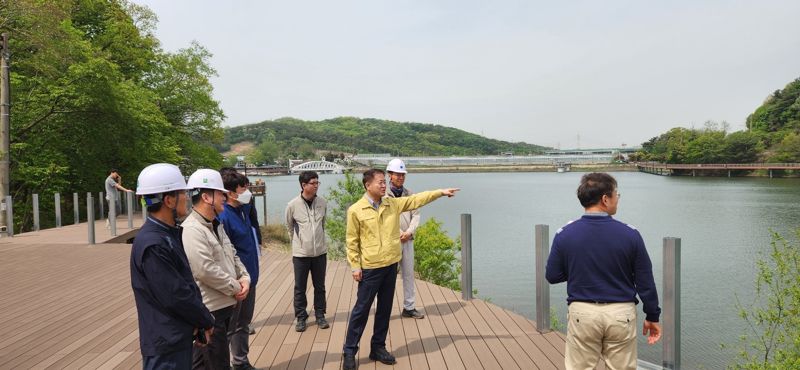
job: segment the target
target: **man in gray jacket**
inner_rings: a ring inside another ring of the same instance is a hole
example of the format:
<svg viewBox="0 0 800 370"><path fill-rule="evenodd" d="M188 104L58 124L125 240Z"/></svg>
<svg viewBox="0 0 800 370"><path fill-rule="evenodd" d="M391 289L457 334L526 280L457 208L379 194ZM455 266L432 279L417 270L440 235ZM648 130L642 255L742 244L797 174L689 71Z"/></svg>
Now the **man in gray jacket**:
<svg viewBox="0 0 800 370"><path fill-rule="evenodd" d="M286 222L292 242L292 252L295 278L294 297L294 312L297 320L295 330L301 332L306 330L308 314L306 293L308 276L310 271L314 290L314 308L317 326L322 329L327 329L329 325L325 318L326 302L324 281L325 281L327 257L327 246L324 226L327 207L327 203L325 199L317 195L320 184L318 174L313 171L305 171L298 176L301 188L301 194L289 202L286 209Z"/></svg>
<svg viewBox="0 0 800 370"><path fill-rule="evenodd" d="M400 215L400 238L402 249L402 258L400 262L400 268L402 276L404 299L403 304L402 317L418 319L424 318L424 314L415 309L415 290L414 281L415 277L414 268L415 261L414 254L413 236L417 227L419 226L420 218L419 210L415 209L410 211L404 212ZM404 187L407 169L403 161L399 158L395 158L388 163L387 168L390 179L390 185L387 189L386 194L389 197L403 197L412 195L414 193Z"/></svg>
<svg viewBox="0 0 800 370"><path fill-rule="evenodd" d="M298 319L294 329L298 331L305 331L308 318L306 295L306 289L308 285L308 273L311 272L311 281L314 286L314 315L317 319L317 325L321 329L326 329L330 326L325 318L325 271L327 267L328 245L325 241L325 215L328 210L328 204L325 199L317 195L319 188L319 175L313 171L304 171L300 176L300 195L290 201L286 208L286 225L289 229L289 235L292 240L292 262L294 266L294 316Z"/></svg>
<svg viewBox="0 0 800 370"><path fill-rule="evenodd" d="M187 187L193 189L192 193L193 211L182 224L183 231L182 236L184 248L195 280L201 292L203 302L215 318L214 328L210 343L205 347L196 347L193 356L193 369L231 369L228 332L235 305L247 297L250 285L250 277L245 267L239 259L234 248L216 217L223 211L227 192L219 172L209 169L199 169L189 179Z"/></svg>

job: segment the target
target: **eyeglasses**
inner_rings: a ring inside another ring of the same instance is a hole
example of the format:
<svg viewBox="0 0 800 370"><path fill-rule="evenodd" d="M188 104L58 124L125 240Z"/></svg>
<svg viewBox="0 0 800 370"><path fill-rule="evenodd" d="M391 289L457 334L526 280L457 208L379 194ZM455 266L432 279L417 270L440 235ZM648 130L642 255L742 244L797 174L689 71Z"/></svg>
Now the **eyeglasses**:
<svg viewBox="0 0 800 370"><path fill-rule="evenodd" d="M307 183L308 185L317 186L321 185L321 182L319 181L312 181Z"/></svg>

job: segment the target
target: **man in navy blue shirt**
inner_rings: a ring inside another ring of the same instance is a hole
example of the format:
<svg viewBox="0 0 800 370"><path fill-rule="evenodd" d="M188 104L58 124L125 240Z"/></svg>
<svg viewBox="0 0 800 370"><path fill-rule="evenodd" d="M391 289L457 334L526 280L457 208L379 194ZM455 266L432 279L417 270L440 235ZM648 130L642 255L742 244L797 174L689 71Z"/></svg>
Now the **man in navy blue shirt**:
<svg viewBox="0 0 800 370"><path fill-rule="evenodd" d="M255 229L250 219L250 211L252 194L247 187L247 178L234 169L230 168L222 168L220 171L225 189L228 190L228 197L224 206L224 210L218 217L235 249L237 255L246 269L251 279L250 291L248 295L237 307L238 312L232 316L236 322L230 322L230 349L234 370L249 370L254 369L248 358L249 350L249 332L254 313L256 294L256 288L259 276L259 267L260 247Z"/></svg>
<svg viewBox="0 0 800 370"><path fill-rule="evenodd" d="M658 322L661 311L658 305L658 296L652 272L652 265L641 235L635 228L612 218L616 212L620 196L615 178L605 173L590 173L583 176L577 191L578 199L586 211L581 218L566 225L556 232L546 269L546 278L552 284L567 281L568 325L565 358L566 369L594 369L602 356L608 369L636 369L637 361L636 330L635 331L637 295L642 300L645 316L643 334L648 336L648 343L652 345L660 339L661 328Z"/></svg>
<svg viewBox="0 0 800 370"><path fill-rule="evenodd" d="M137 194L144 196L149 214L145 223L136 235L131 252L130 269L132 286L138 314L140 348L143 358L143 369L189 369L192 365L192 346L194 334L201 330L205 331L204 342L209 342L215 320L203 303L200 291L194 280L182 243L181 230L176 224L176 219L187 216L186 181L177 166L161 163L146 167L138 177Z"/></svg>

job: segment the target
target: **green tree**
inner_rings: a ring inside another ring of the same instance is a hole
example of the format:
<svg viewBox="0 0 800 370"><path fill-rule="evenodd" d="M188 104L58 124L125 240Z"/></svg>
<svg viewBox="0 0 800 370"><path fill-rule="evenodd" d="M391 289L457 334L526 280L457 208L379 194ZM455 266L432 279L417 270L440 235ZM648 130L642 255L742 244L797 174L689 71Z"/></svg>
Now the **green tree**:
<svg viewBox="0 0 800 370"><path fill-rule="evenodd" d="M770 95L763 104L754 111L747 119L747 126L750 130L764 132L774 132L784 130L796 131L800 130L800 78L798 78L788 84L781 90L777 90Z"/></svg>
<svg viewBox="0 0 800 370"><path fill-rule="evenodd" d="M431 218L416 229L414 238L415 262L415 270L421 279L455 290L460 290L460 283L461 265L458 255L461 250L461 244L459 240L452 239L441 229L442 223L434 218Z"/></svg>
<svg viewBox="0 0 800 370"><path fill-rule="evenodd" d="M705 131L689 142L686 146L686 153L683 162L688 163L720 163L725 162L725 133L721 131Z"/></svg>
<svg viewBox="0 0 800 370"><path fill-rule="evenodd" d="M756 262L757 274L754 302L748 308L736 299L740 317L747 323L749 330L741 338L738 360L731 368L740 369L800 369L800 228L796 232L797 239L791 243L777 233L773 233L770 251L760 256Z"/></svg>
<svg viewBox="0 0 800 370"><path fill-rule="evenodd" d="M157 104L173 131L172 135L178 141L179 154L186 171L192 171L199 167L218 168L222 163L222 158L212 145L221 143L224 136L221 123L225 117L218 103L212 96L213 88L209 79L217 75L215 70L210 66L209 61L212 56L209 51L194 41L190 47L182 49L175 53L161 53L154 60L155 67L153 72L147 75L145 85L158 96Z"/></svg>
<svg viewBox="0 0 800 370"><path fill-rule="evenodd" d="M698 135L697 131L678 127L672 129L665 133L657 137L651 138L649 141L642 144L643 149L647 154L645 160L672 163L686 163L687 147L692 140Z"/></svg>
<svg viewBox="0 0 800 370"><path fill-rule="evenodd" d="M752 163L757 161L760 153L764 150L764 146L759 134L749 131L740 131L729 134L725 138L724 152L725 162L732 163Z"/></svg>
<svg viewBox="0 0 800 370"><path fill-rule="evenodd" d="M279 158L280 148L277 143L270 141L265 140L255 148L247 155L247 162L259 165L263 163L269 165L274 163Z"/></svg>
<svg viewBox="0 0 800 370"><path fill-rule="evenodd" d="M770 159L771 162L788 162L795 163L800 162L800 134L796 133L790 133L783 137L782 141L775 146L774 150L774 154Z"/></svg>
<svg viewBox="0 0 800 370"><path fill-rule="evenodd" d="M345 251L347 214L347 209L362 197L365 191L363 185L351 172L345 173L345 179L338 181L336 186L331 188L325 196L326 199L331 202L330 212L326 219L325 228L330 239L330 245L328 257L335 260L344 258L346 255Z"/></svg>
<svg viewBox="0 0 800 370"><path fill-rule="evenodd" d="M222 158L211 144L223 138L219 124L223 116L211 94L209 56L197 44L175 54L162 52L153 33L155 16L149 9L121 0L80 0L63 2L31 0L0 1L0 31L9 32L12 55L11 86L13 104L11 115L11 190L15 203L15 221L21 231L31 225L30 195L37 192L42 199L51 199L52 193L84 192L101 190L103 180L111 167L120 168L129 188L141 169L150 163L167 162L179 164L187 171L200 166L218 167ZM52 212L52 202L42 201L41 212ZM186 78L190 83L177 83Z"/></svg>

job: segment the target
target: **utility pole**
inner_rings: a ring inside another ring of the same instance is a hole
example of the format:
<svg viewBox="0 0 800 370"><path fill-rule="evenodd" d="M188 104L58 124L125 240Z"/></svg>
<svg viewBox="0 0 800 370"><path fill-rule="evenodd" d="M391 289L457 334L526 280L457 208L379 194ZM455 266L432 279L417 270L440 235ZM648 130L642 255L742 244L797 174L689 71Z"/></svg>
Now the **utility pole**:
<svg viewBox="0 0 800 370"><path fill-rule="evenodd" d="M10 192L10 169L9 165L10 159L10 82L9 69L10 51L8 47L8 33L2 33L0 47L0 199L5 199ZM6 212L0 212L0 226L8 227L8 223L13 222L13 220L6 220ZM9 206L6 204L4 208Z"/></svg>

